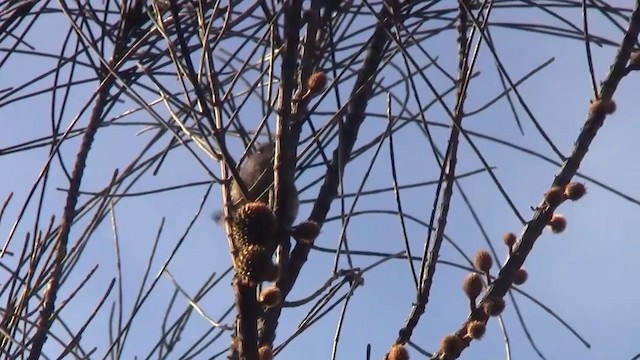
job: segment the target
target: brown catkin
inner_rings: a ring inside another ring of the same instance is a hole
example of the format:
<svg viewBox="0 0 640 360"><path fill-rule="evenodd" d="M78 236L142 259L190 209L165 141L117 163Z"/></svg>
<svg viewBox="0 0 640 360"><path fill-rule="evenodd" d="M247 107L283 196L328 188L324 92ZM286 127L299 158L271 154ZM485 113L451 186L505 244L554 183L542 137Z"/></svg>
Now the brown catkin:
<svg viewBox="0 0 640 360"><path fill-rule="evenodd" d="M485 273L489 273L490 270L493 264L493 259L490 253L486 250L481 250L476 253L474 260L474 265L476 269Z"/></svg>
<svg viewBox="0 0 640 360"><path fill-rule="evenodd" d="M607 100L603 101L604 111L607 115L613 114L616 111L617 107L617 106L614 100L610 99L611 100Z"/></svg>
<svg viewBox="0 0 640 360"><path fill-rule="evenodd" d="M273 358L273 350L271 346L267 345L262 345L258 350L258 359L261 360L272 360Z"/></svg>
<svg viewBox="0 0 640 360"><path fill-rule="evenodd" d="M484 322L480 321L470 321L467 325L466 330L467 328L467 337L477 340L481 339L484 335L486 331L486 325Z"/></svg>
<svg viewBox="0 0 640 360"><path fill-rule="evenodd" d="M268 308L274 307L280 304L282 300L282 294L279 288L274 286L264 289L260 294L260 303L264 306Z"/></svg>
<svg viewBox="0 0 640 360"><path fill-rule="evenodd" d="M562 233L566 228L567 224L567 220L566 219L563 215L559 214L553 214L552 218L549 220L548 225L552 231L554 233L559 234L557 233Z"/></svg>
<svg viewBox="0 0 640 360"><path fill-rule="evenodd" d="M592 102L590 106L590 112L594 117L598 118L602 118L607 115L614 113L616 110L616 104L612 99L606 100L599 99Z"/></svg>
<svg viewBox="0 0 640 360"><path fill-rule="evenodd" d="M545 194L545 199L546 203L550 206L557 206L564 200L562 188L555 186L549 189Z"/></svg>
<svg viewBox="0 0 640 360"><path fill-rule="evenodd" d="M308 220L303 222L296 226L293 230L293 236L296 240L305 243L303 244L311 245L315 239L316 239L320 232L320 227L318 223L312 220Z"/></svg>
<svg viewBox="0 0 640 360"><path fill-rule="evenodd" d="M476 273L469 273L465 278L463 282L463 290L470 300L475 301L481 293L483 289L483 283L481 277Z"/></svg>
<svg viewBox="0 0 640 360"><path fill-rule="evenodd" d="M455 356L461 351L463 344L462 340L455 334L445 336L441 341L439 351L446 356Z"/></svg>
<svg viewBox="0 0 640 360"><path fill-rule="evenodd" d="M509 233L504 234L503 239L504 243L507 247L512 248L515 244L517 240L517 236L513 233L511 232L507 232Z"/></svg>
<svg viewBox="0 0 640 360"><path fill-rule="evenodd" d="M516 285L521 285L525 283L527 281L528 277L528 272L523 268L521 268L515 273L513 283Z"/></svg>
<svg viewBox="0 0 640 360"><path fill-rule="evenodd" d="M486 300L483 307L485 311L488 315L493 317L498 316L503 312L506 306L504 299L499 297L494 297Z"/></svg>
<svg viewBox="0 0 640 360"><path fill-rule="evenodd" d="M324 72L314 72L310 77L308 81L308 88L310 92L314 93L318 93L323 91L326 87L328 82L328 78Z"/></svg>
<svg viewBox="0 0 640 360"><path fill-rule="evenodd" d="M409 360L409 354L407 350L404 345L398 344L394 344L389 351L386 357L386 360Z"/></svg>
<svg viewBox="0 0 640 360"><path fill-rule="evenodd" d="M585 184L576 182L573 182L568 184L565 188L564 193L565 198L569 199L573 201L579 200L581 198L586 194L586 189Z"/></svg>

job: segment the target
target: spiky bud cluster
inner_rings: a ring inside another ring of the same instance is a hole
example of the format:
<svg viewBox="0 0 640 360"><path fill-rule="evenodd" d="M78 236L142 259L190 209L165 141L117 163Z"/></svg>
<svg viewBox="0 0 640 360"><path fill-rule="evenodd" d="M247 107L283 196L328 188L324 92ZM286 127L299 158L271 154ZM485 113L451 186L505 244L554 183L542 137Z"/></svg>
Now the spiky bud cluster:
<svg viewBox="0 0 640 360"><path fill-rule="evenodd" d="M484 335L486 331L486 324L482 321L471 320L467 325L466 328L467 333L466 335L467 337L472 339L477 340L481 339Z"/></svg>
<svg viewBox="0 0 640 360"><path fill-rule="evenodd" d="M273 350L271 346L267 345L263 345L259 347L258 352L258 359L261 360L272 360L273 358Z"/></svg>
<svg viewBox="0 0 640 360"><path fill-rule="evenodd" d="M278 272L272 260L272 255L275 248L275 239L276 219L271 209L265 204L258 202L251 202L240 207L234 216L231 228L231 236L234 244L237 248L237 255L235 260L236 271L242 283L249 285L254 285L263 281L272 281L276 279Z"/></svg>
<svg viewBox="0 0 640 360"><path fill-rule="evenodd" d="M581 198L587 193L584 183L573 182L568 184L565 188L564 193L564 197L573 201L579 200Z"/></svg>
<svg viewBox="0 0 640 360"><path fill-rule="evenodd" d="M398 344L394 344L389 351L386 356L386 360L409 360L409 354L407 350L404 345Z"/></svg>
<svg viewBox="0 0 640 360"><path fill-rule="evenodd" d="M563 215L559 214L553 214L552 218L549 220L548 225L553 233L557 233L555 234L561 233L565 230L567 225L567 221L565 217Z"/></svg>
<svg viewBox="0 0 640 360"><path fill-rule="evenodd" d="M234 243L237 247L243 247L249 245L256 245L266 248L273 247L276 224L276 219L274 214L267 204L257 202L253 202L246 204L239 209L233 218L232 229L232 236Z"/></svg>
<svg viewBox="0 0 640 360"><path fill-rule="evenodd" d="M247 285L254 285L263 281L266 281L266 276L274 271L273 269L274 265L272 261L271 256L265 248L255 245L247 245L240 248L235 264L237 274L242 282Z"/></svg>
<svg viewBox="0 0 640 360"><path fill-rule="evenodd" d="M295 239L300 242L304 244L309 245L316 239L320 232L320 227L318 223L312 220L308 220L301 223L294 228L292 234Z"/></svg>
<svg viewBox="0 0 640 360"><path fill-rule="evenodd" d="M493 264L493 259L490 253L486 250L481 250L476 253L474 260L474 267L478 270L488 274Z"/></svg>
<svg viewBox="0 0 640 360"><path fill-rule="evenodd" d="M269 308L274 307L278 305L282 302L282 294L280 289L274 286L264 289L260 294L260 302L264 307Z"/></svg>
<svg viewBox="0 0 640 360"><path fill-rule="evenodd" d="M517 285L521 285L525 283L527 281L528 277L528 273L524 268L520 268L516 272L514 276L513 284Z"/></svg>
<svg viewBox="0 0 640 360"><path fill-rule="evenodd" d="M454 357L458 355L462 349L463 343L461 339L455 334L451 334L444 337L441 341L440 345L439 352L446 357Z"/></svg>
<svg viewBox="0 0 640 360"><path fill-rule="evenodd" d="M592 102L590 106L590 112L593 117L598 118L603 118L607 115L609 115L615 112L617 107L615 102L612 99L606 100L599 99Z"/></svg>
<svg viewBox="0 0 640 360"><path fill-rule="evenodd" d="M503 298L499 297L494 297L487 299L484 303L483 307L485 312L490 316L495 317L500 315L504 311L506 304Z"/></svg>
<svg viewBox="0 0 640 360"><path fill-rule="evenodd" d="M545 202L550 206L557 206L564 200L563 193L562 189L561 188L557 186L552 186L545 194Z"/></svg>
<svg viewBox="0 0 640 360"><path fill-rule="evenodd" d="M475 302L477 298L481 293L483 289L483 283L481 277L476 273L469 273L465 278L463 284L463 289L468 298L470 299L471 309L475 309Z"/></svg>

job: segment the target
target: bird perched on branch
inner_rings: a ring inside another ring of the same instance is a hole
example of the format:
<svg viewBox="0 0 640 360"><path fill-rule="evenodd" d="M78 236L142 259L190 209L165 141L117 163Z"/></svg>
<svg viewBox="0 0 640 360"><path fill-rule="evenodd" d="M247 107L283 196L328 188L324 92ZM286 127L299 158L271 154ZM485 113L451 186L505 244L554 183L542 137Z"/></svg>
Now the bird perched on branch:
<svg viewBox="0 0 640 360"><path fill-rule="evenodd" d="M273 197L274 161L275 145L272 141L264 144L259 145L255 151L248 155L239 170L239 174L248 191L247 198L244 197L240 186L236 181L232 181L231 188L231 194L232 213L248 202L256 201L268 204ZM290 184L283 184L286 194L288 203L287 206L289 212L285 223L289 226L292 225L297 215L299 206L298 191L293 182ZM221 214L217 216L221 221Z"/></svg>

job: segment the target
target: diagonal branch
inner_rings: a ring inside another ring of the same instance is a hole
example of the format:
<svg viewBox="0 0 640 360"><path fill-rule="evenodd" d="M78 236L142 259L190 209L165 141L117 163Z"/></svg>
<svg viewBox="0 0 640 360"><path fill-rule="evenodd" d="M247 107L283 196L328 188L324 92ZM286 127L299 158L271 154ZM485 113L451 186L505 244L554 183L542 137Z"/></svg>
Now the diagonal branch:
<svg viewBox="0 0 640 360"><path fill-rule="evenodd" d="M536 242L559 204L548 206L543 200L532 218L525 227L505 264L502 267L497 277L492 283L477 308L481 309L488 298L503 298L511 286L516 272L521 268ZM578 169L598 131L604 123L605 115L597 112L590 112L580 133L575 143L573 151L553 180L551 186L565 187L576 174ZM606 78L601 85L600 100L605 101L611 100L620 82L626 73L626 65L640 31L640 0L637 0L628 28L615 60ZM456 333L462 338L466 332L466 321ZM464 347L469 347L471 339L464 337ZM468 320L478 314L470 313Z"/></svg>
<svg viewBox="0 0 640 360"><path fill-rule="evenodd" d="M54 319L55 305L62 275L62 269L67 253L67 246L72 223L76 214L76 205L79 195L79 190L89 152L94 138L102 118L102 114L107 102L109 90L115 79L109 74L106 79L102 81L97 91L96 102L78 153L70 181L69 191L67 196L62 220L55 243L55 260L50 279L44 297L43 306L38 319L36 332L33 337L33 344L28 360L35 360L40 358L43 346L48 336L49 329Z"/></svg>
<svg viewBox="0 0 640 360"><path fill-rule="evenodd" d="M440 179L433 206L434 211L430 223L434 224L435 210L438 209L438 215L433 230L429 232L429 237L425 244L423 260L420 278L421 283L418 289L417 299L412 308L409 316L400 332L395 344L404 344L410 340L412 333L425 309L429 298L431 286L441 245L444 238L444 233L448 217L455 178L460 131L460 127L464 112L464 104L473 61L470 68L469 57L470 40L467 35L467 24L468 18L467 14L469 1L460 1L459 6L458 31L459 58L458 71L458 89L456 97L456 105L453 120L454 126L452 126L441 174ZM439 198L441 193L442 197L441 202ZM429 243L433 244L430 250ZM488 19L488 13L484 20ZM482 41L478 41L478 47Z"/></svg>

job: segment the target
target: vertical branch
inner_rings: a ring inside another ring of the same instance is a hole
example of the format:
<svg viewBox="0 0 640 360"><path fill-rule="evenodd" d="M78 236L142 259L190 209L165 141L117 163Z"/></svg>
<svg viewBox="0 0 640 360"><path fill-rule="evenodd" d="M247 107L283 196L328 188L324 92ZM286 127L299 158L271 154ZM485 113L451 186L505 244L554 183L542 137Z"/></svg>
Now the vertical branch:
<svg viewBox="0 0 640 360"><path fill-rule="evenodd" d="M429 299L430 290L441 245L447 221L454 184L461 122L464 114L464 104L468 80L469 69L468 62L468 51L467 24L468 20L467 13L469 6L469 0L461 0L459 4L458 17L458 55L459 59L458 66L458 88L456 96L456 105L452 120L453 122L444 161L434 202L433 209L438 209L438 213L433 230L429 232L429 236L425 244L422 267L420 275L420 285L418 289L417 299L405 324L400 332L395 344L404 344L410 340L412 333L425 309ZM433 223L435 213L433 213L431 223ZM442 199L440 202L440 194L442 194ZM430 244L434 245L429 249Z"/></svg>
<svg viewBox="0 0 640 360"><path fill-rule="evenodd" d="M294 92L296 88L296 79L298 64L298 57L299 35L302 5L302 0L284 0L284 41L283 54L281 60L281 82L279 90L279 103L277 115L274 169L274 193L275 205L274 212L278 220L276 236L276 240L279 245L277 252L277 264L280 271L279 278L275 285L280 288L289 281L289 256L290 248L289 229L290 225L287 221L292 210L289 198L298 194L288 194L286 189L292 189L296 159L296 153L297 141L291 135L291 128L294 117L292 113L292 101ZM269 345L273 343L274 336L260 336L260 343ZM264 330L264 324L260 325L260 330Z"/></svg>
<svg viewBox="0 0 640 360"><path fill-rule="evenodd" d="M284 5L284 47L281 62L281 84L279 90L279 103L277 115L275 151L274 170L274 193L275 205L274 212L279 223L276 237L279 245L277 256L281 272L280 276L286 278L289 259L290 243L288 235L288 228L291 224L286 224L287 219L291 216L287 216L291 211L288 199L295 194L287 194L286 190L290 188L289 184L293 183L296 158L296 147L290 134L292 119L292 100L296 85L296 78L298 66L298 56L299 34L302 4L302 0L285 0Z"/></svg>
<svg viewBox="0 0 640 360"><path fill-rule="evenodd" d="M102 118L102 114L107 102L107 96L110 88L114 81L109 73L98 88L96 101L79 150L76 159L70 181L70 185L58 234L55 241L55 259L50 278L44 294L43 306L37 321L37 329L33 337L32 347L28 360L36 360L40 358L43 346L47 339L49 329L54 319L55 305L62 275L62 270L67 251L67 247L70 230L75 217L75 208L79 194L79 190L90 149Z"/></svg>
<svg viewBox="0 0 640 360"><path fill-rule="evenodd" d="M237 356L241 360L256 360L258 357L257 334L257 330L258 304L256 296L256 286L243 284L236 278L233 286L238 314L236 326L236 332L234 344L235 349L231 349L233 357Z"/></svg>
<svg viewBox="0 0 640 360"><path fill-rule="evenodd" d="M361 125L365 118L365 112L372 90L380 64L388 46L389 39L387 34L393 22L391 8L398 10L399 4L394 0L390 0L381 8L379 17L383 20L378 23L369 43L369 49L358 75L351 93L351 100L346 118L340 137L338 148L334 151L332 160L328 167L323 183L309 219L317 223L322 224L336 195L341 178L357 137ZM277 284L284 298L287 296L295 283L311 249L311 245L298 242L292 251L286 277L281 277ZM281 305L265 310L264 321L260 329L260 339L262 343L273 343L278 322L281 311Z"/></svg>

